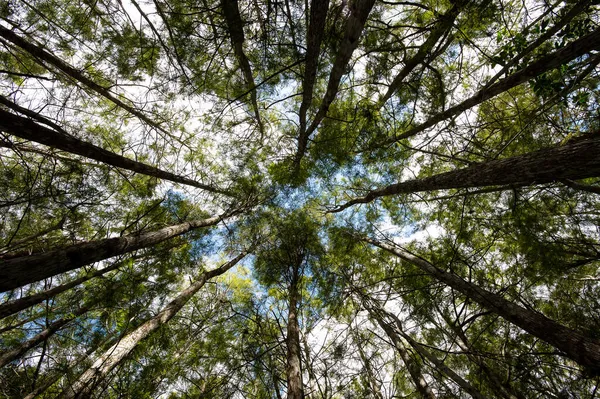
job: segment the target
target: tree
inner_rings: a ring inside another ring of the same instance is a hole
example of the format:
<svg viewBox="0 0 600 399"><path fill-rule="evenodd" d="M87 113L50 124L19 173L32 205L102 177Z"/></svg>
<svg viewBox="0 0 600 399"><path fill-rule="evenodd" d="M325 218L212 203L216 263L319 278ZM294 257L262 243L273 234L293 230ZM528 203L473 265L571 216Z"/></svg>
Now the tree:
<svg viewBox="0 0 600 399"><path fill-rule="evenodd" d="M592 1L557 2L502 0L412 1L336 0L288 1L234 0L101 0L95 1L31 0L0 2L0 394L5 397L333 398L595 398L600 376L600 201L600 114L600 7Z"/></svg>

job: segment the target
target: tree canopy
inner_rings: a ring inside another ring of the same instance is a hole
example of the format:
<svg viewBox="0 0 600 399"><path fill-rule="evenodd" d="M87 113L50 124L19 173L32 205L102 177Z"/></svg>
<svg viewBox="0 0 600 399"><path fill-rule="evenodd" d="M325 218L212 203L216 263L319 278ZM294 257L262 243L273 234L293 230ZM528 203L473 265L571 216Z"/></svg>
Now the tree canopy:
<svg viewBox="0 0 600 399"><path fill-rule="evenodd" d="M600 379L600 7L595 1L487 0L281 0L0 0L0 398L247 398L251 399L434 398L596 398Z"/></svg>

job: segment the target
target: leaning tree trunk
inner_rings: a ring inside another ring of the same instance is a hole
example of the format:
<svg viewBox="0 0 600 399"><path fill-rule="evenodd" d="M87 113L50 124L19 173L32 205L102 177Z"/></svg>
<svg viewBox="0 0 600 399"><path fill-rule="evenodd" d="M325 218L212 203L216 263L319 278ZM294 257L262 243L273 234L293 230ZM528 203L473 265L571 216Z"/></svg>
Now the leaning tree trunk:
<svg viewBox="0 0 600 399"><path fill-rule="evenodd" d="M0 95L0 103L20 113L37 119L39 123L27 118L0 109L0 130L15 136L97 161L112 166L161 179L195 187L212 192L232 196L232 193L222 189L198 182L189 178L178 175L141 162L133 160L82 140L68 133L61 127L34 112L15 104Z"/></svg>
<svg viewBox="0 0 600 399"><path fill-rule="evenodd" d="M53 322L44 330L30 339L22 343L17 347L0 354L0 368L13 361L20 358L31 349L53 336L58 331L71 322L91 309L92 305L86 305L75 310L67 317L62 318Z"/></svg>
<svg viewBox="0 0 600 399"><path fill-rule="evenodd" d="M469 167L419 179L393 184L383 188L371 191L365 196L351 200L330 212L339 212L355 204L368 203L378 198L386 196L427 191L501 185L507 185L520 186L547 183L563 179L574 180L600 176L600 132L595 132L588 138L574 139L568 143L518 156L473 165Z"/></svg>
<svg viewBox="0 0 600 399"><path fill-rule="evenodd" d="M377 322L391 340L393 344L403 361L418 392L423 399L436 399L436 396L429 385L426 381L421 371L421 366L412 358L404 345L400 337L396 332L384 319L381 311L374 306L368 303L361 294L363 304L370 314Z"/></svg>
<svg viewBox="0 0 600 399"><path fill-rule="evenodd" d="M288 295L289 305L288 310L287 333L286 341L287 349L287 366L286 370L287 378L287 399L304 399L300 353L301 349L300 344L300 331L298 319L298 305L300 297L299 284L299 265L295 265L288 290Z"/></svg>
<svg viewBox="0 0 600 399"><path fill-rule="evenodd" d="M6 291L90 264L119 255L155 245L164 241L181 235L195 229L215 225L228 215L219 215L207 219L187 222L163 228L156 231L148 232L137 235L129 235L86 242L73 245L64 248L33 255L10 258L10 254L0 256L0 292Z"/></svg>
<svg viewBox="0 0 600 399"><path fill-rule="evenodd" d="M483 307L490 310L536 337L548 343L561 351L568 357L588 369L592 374L600 374L600 342L562 325L537 312L524 308L509 301L498 295L477 286L452 273L447 272L436 267L427 261L398 247L364 237L361 239L385 250L418 267L431 276L463 294Z"/></svg>
<svg viewBox="0 0 600 399"><path fill-rule="evenodd" d="M135 329L110 348L94 362L95 363L76 380L71 387L62 392L61 398L84 398L89 397L96 385L115 367L144 339L174 317L183 307L203 286L209 279L222 274L230 269L246 256L247 252L244 252L239 255L227 263L215 269L203 273L198 280L184 290L162 310L158 314Z"/></svg>

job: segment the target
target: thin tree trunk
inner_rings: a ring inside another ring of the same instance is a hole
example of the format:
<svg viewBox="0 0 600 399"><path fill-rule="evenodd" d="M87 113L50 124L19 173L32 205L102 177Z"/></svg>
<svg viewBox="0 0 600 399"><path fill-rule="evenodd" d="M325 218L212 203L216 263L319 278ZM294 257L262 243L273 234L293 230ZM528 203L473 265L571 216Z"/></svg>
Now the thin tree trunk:
<svg viewBox="0 0 600 399"><path fill-rule="evenodd" d="M371 362L363 349L363 343L357 331L353 328L349 327L352 336L357 348L366 373L369 388L375 398L376 399L384 399L380 389L380 384L377 380L373 372Z"/></svg>
<svg viewBox="0 0 600 399"><path fill-rule="evenodd" d="M0 36L29 53L41 65L47 68L46 63L56 68L69 77L80 83L89 89L109 100L151 126L170 136L168 132L157 123L132 106L125 102L132 102L128 100L123 101L113 94L106 88L98 84L86 76L78 70L47 51L40 46L29 42L25 39L16 34L11 30L0 25ZM124 98L121 94L119 97Z"/></svg>
<svg viewBox="0 0 600 399"><path fill-rule="evenodd" d="M375 143L374 147L380 147L389 145L399 141L413 136L433 126L442 121L455 116L493 97L521 84L526 82L532 78L559 67L594 50L600 49L600 28L591 33L558 50L543 57L505 78L488 87L482 89L469 98L458 104L433 116L426 121L416 126L397 136L383 142Z"/></svg>
<svg viewBox="0 0 600 399"><path fill-rule="evenodd" d="M0 368L13 361L20 358L31 349L48 339L63 327L91 309L91 305L87 305L79 308L73 312L67 317L62 318L52 323L44 330L30 339L22 343L18 347L0 354Z"/></svg>
<svg viewBox="0 0 600 399"><path fill-rule="evenodd" d="M82 277L39 293L20 298L0 305L0 319L4 318L17 313L22 310L49 299L78 285L93 278L103 275L122 266L124 262L115 262L114 264L100 270L97 270Z"/></svg>
<svg viewBox="0 0 600 399"><path fill-rule="evenodd" d="M364 296L362 299L363 304L370 314L377 322L392 341L393 344L403 361L417 390L422 398L427 399L436 399L436 395L435 395L423 376L421 371L421 367L411 356L405 347L400 337L392 327L383 319L383 315L380 309L373 305L368 303Z"/></svg>
<svg viewBox="0 0 600 399"><path fill-rule="evenodd" d="M473 165L469 167L419 179L393 184L383 188L371 191L363 197L354 199L331 211L331 213L339 212L355 204L368 203L378 198L386 196L436 190L502 185L521 186L547 183L565 179L574 180L600 176L600 131L583 138L573 140L565 144L501 160L495 160Z"/></svg>
<svg viewBox="0 0 600 399"><path fill-rule="evenodd" d="M442 16L434 29L432 30L427 39L419 48L416 54L404 62L404 66L399 72L389 86L387 91L380 99L376 108L380 109L400 87L403 81L417 65L423 62L440 38L450 31L463 6L468 2L464 0L459 2L454 3L451 9Z"/></svg>
<svg viewBox="0 0 600 399"><path fill-rule="evenodd" d="M18 112L37 119L41 122L52 127L51 129L32 120L0 109L0 130L15 136L97 161L112 166L142 174L174 182L199 188L210 192L232 196L232 193L222 189L213 187L196 181L119 155L73 136L54 123L38 115L34 112L18 105L0 96L0 103Z"/></svg>
<svg viewBox="0 0 600 399"><path fill-rule="evenodd" d="M294 162L296 171L298 170L308 144L308 139L312 133L318 126L326 114L337 93L341 79L351 58L354 51L359 44L363 29L367 19L375 3L375 0L357 0L352 2L351 13L346 22L345 29L345 34L342 40L331 71L326 92L319 109L312 122L303 134L298 137L298 147Z"/></svg>
<svg viewBox="0 0 600 399"><path fill-rule="evenodd" d="M298 318L298 306L300 295L298 284L299 284L299 265L295 265L293 274L288 291L288 295L289 305L288 309L287 332L286 342L287 348L287 367L286 371L287 377L287 399L304 399L300 353L301 349L300 344L300 332Z"/></svg>
<svg viewBox="0 0 600 399"><path fill-rule="evenodd" d="M259 130L261 134L261 139L264 135L264 127L260 116L257 98L256 86L254 80L250 63L243 49L245 39L243 31L243 22L240 15L238 0L221 0L221 5L231 40L234 52L244 76L248 89L250 92L251 100Z"/></svg>
<svg viewBox="0 0 600 399"><path fill-rule="evenodd" d="M155 316L138 327L119 341L98 358L90 368L82 374L70 388L62 392L60 398L82 398L89 397L95 386L128 355L132 352L135 347L144 339L174 317L183 307L203 286L209 279L221 275L230 269L246 256L247 252L243 252L232 260L217 268L203 273L197 280L184 290L162 310Z"/></svg>
<svg viewBox="0 0 600 399"><path fill-rule="evenodd" d="M464 280L455 274L447 272L436 267L427 261L400 248L362 236L362 240L379 247L411 263L438 280L460 292L483 307L490 310L536 337L548 343L564 353L568 357L588 369L595 374L600 374L600 342L585 336L550 319L540 313L524 308L505 299L501 296L493 293Z"/></svg>
<svg viewBox="0 0 600 399"><path fill-rule="evenodd" d="M221 215L202 220L192 221L163 228L156 231L148 232L137 235L129 235L80 243L63 248L42 253L12 258L7 254L0 258L0 293L9 290L84 266L89 264L144 248L149 247L196 229L214 225L221 221L227 215Z"/></svg>

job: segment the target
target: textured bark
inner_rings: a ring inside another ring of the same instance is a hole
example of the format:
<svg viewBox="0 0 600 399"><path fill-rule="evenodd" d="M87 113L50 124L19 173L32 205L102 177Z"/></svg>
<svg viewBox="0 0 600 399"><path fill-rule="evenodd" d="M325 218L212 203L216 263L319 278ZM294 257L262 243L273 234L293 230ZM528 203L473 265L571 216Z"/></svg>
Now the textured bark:
<svg viewBox="0 0 600 399"><path fill-rule="evenodd" d="M403 81L412 71L415 67L424 61L440 38L450 31L465 2L464 1L454 3L452 7L447 13L440 17L440 20L430 34L427 39L419 48L416 54L407 60L405 62L403 67L396 76L388 88L387 92L380 99L376 108L378 109L382 107L400 87Z"/></svg>
<svg viewBox="0 0 600 399"><path fill-rule="evenodd" d="M536 337L546 342L561 351L568 357L586 368L593 374L600 374L600 342L562 325L541 314L515 304L498 295L477 286L452 273L447 272L436 267L427 261L400 248L392 245L367 238L361 239L385 250L418 267L426 273L463 294L483 307L490 310Z"/></svg>
<svg viewBox="0 0 600 399"><path fill-rule="evenodd" d="M264 127L260 116L257 99L256 87L251 68L250 63L243 49L245 39L243 31L243 22L240 15L238 1L236 0L221 0L221 5L230 36L233 49L245 79L251 98L251 100L258 126L261 134L261 139L264 134Z"/></svg>
<svg viewBox="0 0 600 399"><path fill-rule="evenodd" d="M466 100L435 115L426 121L416 126L397 136L383 142L376 143L375 147L379 147L389 145L401 140L411 137L433 126L442 121L458 115L467 110L481 103L548 71L552 70L592 51L600 49L600 28L591 33L554 52L542 57L536 61L505 78L500 80L494 84L482 89Z"/></svg>
<svg viewBox="0 0 600 399"><path fill-rule="evenodd" d="M0 108L0 130L15 136L84 157L112 166L132 171L138 173L195 187L212 192L231 196L232 194L224 190L210 186L176 174L162 170L153 166L138 162L104 149L93 144L89 143L69 134L61 128L53 124L54 129L49 128L24 117L16 115ZM12 103L11 108L30 116L35 113ZM0 96L0 103L8 106L9 101Z"/></svg>
<svg viewBox="0 0 600 399"><path fill-rule="evenodd" d="M17 313L22 310L49 299L60 293L64 292L91 279L102 275L118 268L122 266L122 262L117 262L110 266L94 272L90 273L85 276L42 292L17 299L0 305L0 319L4 318Z"/></svg>
<svg viewBox="0 0 600 399"><path fill-rule="evenodd" d="M42 253L12 258L0 257L0 293L9 290L62 273L102 260L151 246L186 233L192 230L217 224L224 216L215 216L204 220L192 221L163 228L158 230L137 235L129 235L80 243L63 248Z"/></svg>
<svg viewBox="0 0 600 399"><path fill-rule="evenodd" d="M29 42L12 31L0 25L0 36L26 51L34 57L42 66L47 67L44 63L51 65L59 70L69 77L80 83L89 89L104 97L149 125L168 135L170 134L156 122L152 120L141 112L117 97L106 88L98 84L79 71L57 57L35 44Z"/></svg>
<svg viewBox="0 0 600 399"><path fill-rule="evenodd" d="M373 317L391 340L409 372L412 381L420 395L424 399L436 399L436 396L430 388L422 374L420 365L414 360L406 349L400 337L394 329L384 320L382 309L381 309L363 299L363 303L371 316Z"/></svg>
<svg viewBox="0 0 600 399"><path fill-rule="evenodd" d="M342 77L354 51L358 45L362 34L363 29L369 14L374 6L375 0L357 0L352 2L351 13L346 23L344 37L341 42L340 46L330 73L327 89L318 111L310 125L303 134L298 137L298 147L294 162L297 171L307 147L308 139L312 133L318 126L326 114L338 91L339 85Z"/></svg>
<svg viewBox="0 0 600 399"><path fill-rule="evenodd" d="M299 264L294 269L288 292L289 307L288 308L287 333L286 341L287 351L287 366L286 370L287 378L287 399L304 399L300 353L301 349L300 344L300 332L298 318L298 305L300 294L298 285L299 281Z"/></svg>
<svg viewBox="0 0 600 399"><path fill-rule="evenodd" d="M62 392L61 398L88 398L97 384L115 367L124 359L129 355L138 344L140 342L174 317L183 307L204 285L209 279L221 275L230 269L246 256L247 252L243 252L232 260L217 268L203 273L200 278L183 291L163 309L155 316L138 327L115 344L96 360L92 366L87 370L75 381L71 387Z"/></svg>
<svg viewBox="0 0 600 399"><path fill-rule="evenodd" d="M48 339L65 326L78 317L90 310L91 306L84 306L74 311L70 316L59 319L52 323L44 330L30 339L22 343L18 347L0 354L0 368L3 367L10 362L20 358L31 349Z"/></svg>
<svg viewBox="0 0 600 399"><path fill-rule="evenodd" d="M313 91L318 65L321 44L324 33L326 19L329 6L329 0L313 0L311 4L308 30L307 35L307 47L305 59L305 67L303 83L303 92L301 105L299 111L299 125L300 123L299 137L304 137L306 129L306 118L308 109L313 99Z"/></svg>
<svg viewBox="0 0 600 399"><path fill-rule="evenodd" d="M393 184L383 188L369 192L366 196L354 199L329 212L339 212L355 204L368 203L378 198L386 196L436 190L501 185L521 186L547 183L566 179L573 180L600 176L600 132L589 134L584 138L573 140L564 145L557 146L514 157L477 164L464 168L424 178Z"/></svg>

